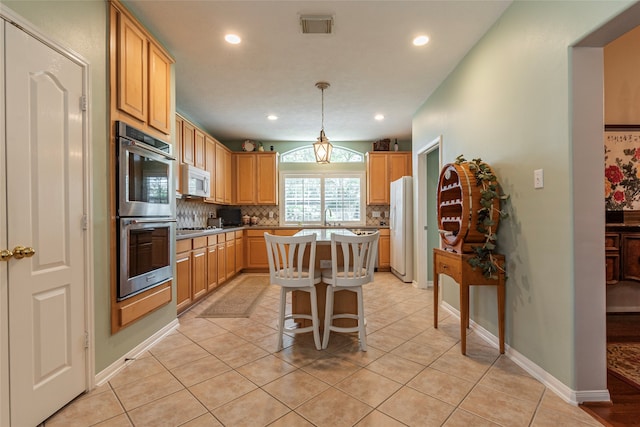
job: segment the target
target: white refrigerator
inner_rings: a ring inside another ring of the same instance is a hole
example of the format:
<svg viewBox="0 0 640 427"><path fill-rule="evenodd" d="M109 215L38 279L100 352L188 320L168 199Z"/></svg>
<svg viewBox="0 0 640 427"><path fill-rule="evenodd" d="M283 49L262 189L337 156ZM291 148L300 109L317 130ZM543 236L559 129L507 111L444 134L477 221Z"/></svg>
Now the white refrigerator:
<svg viewBox="0 0 640 427"><path fill-rule="evenodd" d="M390 245L391 271L404 282L412 282L413 278L413 202L412 177L405 176L395 181L391 182L390 189L390 216L389 220L390 232Z"/></svg>

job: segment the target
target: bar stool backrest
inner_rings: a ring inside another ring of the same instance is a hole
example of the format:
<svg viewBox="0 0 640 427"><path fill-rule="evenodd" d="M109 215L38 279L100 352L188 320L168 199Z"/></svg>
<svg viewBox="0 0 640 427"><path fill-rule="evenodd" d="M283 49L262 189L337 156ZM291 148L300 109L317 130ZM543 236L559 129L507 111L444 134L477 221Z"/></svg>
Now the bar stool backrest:
<svg viewBox="0 0 640 427"><path fill-rule="evenodd" d="M270 273L270 280L272 284L288 287L310 287L317 283L315 276L316 235L312 234L307 236L278 236L265 233L265 237ZM309 247L308 266L304 265L305 253Z"/></svg>
<svg viewBox="0 0 640 427"><path fill-rule="evenodd" d="M337 234L332 234L331 239L332 273L331 285L341 287L359 286L373 281L374 272L379 238L379 233L377 230L375 233L357 236L348 236ZM343 261L342 266L338 261L338 256L341 252Z"/></svg>

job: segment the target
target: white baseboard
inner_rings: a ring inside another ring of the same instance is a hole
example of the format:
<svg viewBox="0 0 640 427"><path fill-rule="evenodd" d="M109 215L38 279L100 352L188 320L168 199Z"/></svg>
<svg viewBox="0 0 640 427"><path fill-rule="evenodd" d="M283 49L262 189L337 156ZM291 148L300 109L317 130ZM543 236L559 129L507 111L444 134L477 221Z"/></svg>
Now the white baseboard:
<svg viewBox="0 0 640 427"><path fill-rule="evenodd" d="M413 280L412 283L413 287L414 287L418 289L432 289L433 287L433 281L427 281L425 286L420 286L418 282L415 280Z"/></svg>
<svg viewBox="0 0 640 427"><path fill-rule="evenodd" d="M505 343L505 355L524 370L568 403L575 405L585 402L610 402L610 396L608 389L600 390L591 390L577 391L570 388L536 364L517 351L513 349ZM499 348L499 341L497 337L481 326L472 320L470 320L470 327L484 340L496 349ZM459 311L447 303L443 301L440 306L459 319Z"/></svg>
<svg viewBox="0 0 640 427"><path fill-rule="evenodd" d="M147 350L160 340L175 330L179 325L178 319L176 318L157 332L134 348L100 372L96 374L94 381L96 387L101 386L122 370L128 363Z"/></svg>

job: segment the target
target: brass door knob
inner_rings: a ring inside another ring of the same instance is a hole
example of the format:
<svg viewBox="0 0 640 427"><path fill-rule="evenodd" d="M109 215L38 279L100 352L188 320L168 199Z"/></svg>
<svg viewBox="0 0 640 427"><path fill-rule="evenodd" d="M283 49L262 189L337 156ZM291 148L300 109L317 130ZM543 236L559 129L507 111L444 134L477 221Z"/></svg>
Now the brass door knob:
<svg viewBox="0 0 640 427"><path fill-rule="evenodd" d="M33 248L29 247L16 246L13 251L13 257L17 259L21 259L25 257L31 257L35 254L35 250Z"/></svg>
<svg viewBox="0 0 640 427"><path fill-rule="evenodd" d="M3 261L8 261L14 255L12 251L5 249L4 250L0 250L0 260Z"/></svg>

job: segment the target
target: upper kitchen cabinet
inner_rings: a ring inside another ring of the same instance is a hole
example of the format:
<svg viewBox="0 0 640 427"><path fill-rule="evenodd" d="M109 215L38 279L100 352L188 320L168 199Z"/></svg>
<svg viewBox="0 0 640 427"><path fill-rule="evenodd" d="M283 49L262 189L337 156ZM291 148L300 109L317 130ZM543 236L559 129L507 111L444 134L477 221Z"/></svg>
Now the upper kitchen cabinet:
<svg viewBox="0 0 640 427"><path fill-rule="evenodd" d="M114 119L126 121L138 128L161 137L170 135L173 116L171 109L171 66L174 62L172 58L120 3L113 1L111 5L111 33L110 38L112 61L112 93L116 94L115 99L115 109L119 116Z"/></svg>
<svg viewBox="0 0 640 427"><path fill-rule="evenodd" d="M230 150L222 144L216 141L215 160L215 192L214 203L229 205L232 203L232 188L231 184L232 178L232 155Z"/></svg>
<svg viewBox="0 0 640 427"><path fill-rule="evenodd" d="M367 204L372 205L386 205L390 204L390 183L398 179L403 176L411 176L412 172L412 161L411 152L370 152L366 154L367 166Z"/></svg>
<svg viewBox="0 0 640 427"><path fill-rule="evenodd" d="M278 205L278 154L274 152L257 152L255 153L234 153L235 177L235 193L234 203L240 205Z"/></svg>

